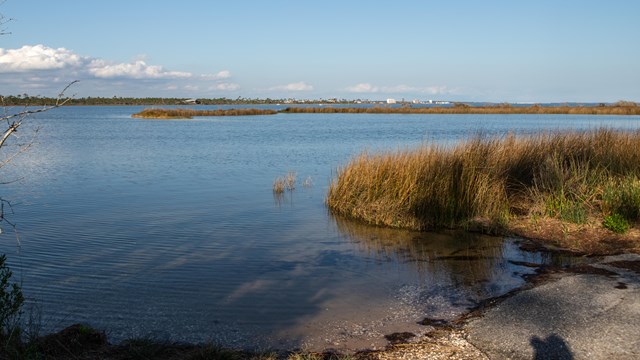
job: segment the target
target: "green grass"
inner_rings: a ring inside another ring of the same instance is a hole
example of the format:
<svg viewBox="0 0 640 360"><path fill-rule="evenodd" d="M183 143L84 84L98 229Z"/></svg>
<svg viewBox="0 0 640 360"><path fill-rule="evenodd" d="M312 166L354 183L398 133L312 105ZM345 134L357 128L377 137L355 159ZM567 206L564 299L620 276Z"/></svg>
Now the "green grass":
<svg viewBox="0 0 640 360"><path fill-rule="evenodd" d="M626 218L638 220L640 206L640 132L600 129L586 132L561 132L543 133L531 136L473 137L452 147L427 144L416 149L378 154L363 153L353 159L345 166L338 169L336 178L331 183L326 202L334 213L366 221L374 224L418 230L428 230L446 227L464 227L479 219L493 228L508 226L511 219L522 216L555 218L564 222L583 224L593 217L601 219L612 212L624 214Z"/></svg>
<svg viewBox="0 0 640 360"><path fill-rule="evenodd" d="M604 217L603 222L603 226L608 229L616 233L622 234L628 231L630 226L629 222L623 216L616 213L617 214L608 215Z"/></svg>

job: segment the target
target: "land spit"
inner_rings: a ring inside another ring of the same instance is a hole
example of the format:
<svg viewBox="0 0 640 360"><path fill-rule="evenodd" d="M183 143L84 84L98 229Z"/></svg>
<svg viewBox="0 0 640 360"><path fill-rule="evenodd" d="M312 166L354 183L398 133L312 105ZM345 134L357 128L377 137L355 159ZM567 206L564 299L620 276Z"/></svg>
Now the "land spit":
<svg viewBox="0 0 640 360"><path fill-rule="evenodd" d="M564 114L587 115L640 115L640 106L632 102L619 102L611 105L591 106L571 106L567 105L557 106L544 106L540 105L518 106L507 104L484 106L473 106L462 103L457 103L452 106L435 106L431 107L419 106L402 106L398 107L380 106L364 107L320 106L306 107L288 107L280 111L265 109L243 109L213 110L174 108L169 109L157 108L146 109L131 116L135 118L160 119L189 119L195 116L239 116L262 115L273 115L279 113L332 114L340 113L345 114Z"/></svg>

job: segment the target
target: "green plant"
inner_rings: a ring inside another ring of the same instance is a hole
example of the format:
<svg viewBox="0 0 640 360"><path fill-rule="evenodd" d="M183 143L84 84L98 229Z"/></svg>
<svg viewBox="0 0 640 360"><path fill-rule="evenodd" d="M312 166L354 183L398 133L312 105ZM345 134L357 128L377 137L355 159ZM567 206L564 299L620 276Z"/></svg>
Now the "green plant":
<svg viewBox="0 0 640 360"><path fill-rule="evenodd" d="M621 215L617 214L612 214L605 217L603 221L603 226L608 229L616 233L623 234L629 229L630 225L628 221Z"/></svg>
<svg viewBox="0 0 640 360"><path fill-rule="evenodd" d="M547 214L552 217L556 217L562 220L577 224L585 224L587 217L587 212L582 202L567 198L563 192L558 195L552 195L547 198Z"/></svg>
<svg viewBox="0 0 640 360"><path fill-rule="evenodd" d="M605 188L603 196L603 203L605 210L622 216L627 220L632 222L635 221L640 220L640 180L632 176L628 176L616 181L611 181Z"/></svg>
<svg viewBox="0 0 640 360"><path fill-rule="evenodd" d="M13 273L6 264L6 255L0 255L0 335L5 336L11 335L15 330L15 325L21 313L21 308L24 302L24 299L21 288L18 284L9 282Z"/></svg>

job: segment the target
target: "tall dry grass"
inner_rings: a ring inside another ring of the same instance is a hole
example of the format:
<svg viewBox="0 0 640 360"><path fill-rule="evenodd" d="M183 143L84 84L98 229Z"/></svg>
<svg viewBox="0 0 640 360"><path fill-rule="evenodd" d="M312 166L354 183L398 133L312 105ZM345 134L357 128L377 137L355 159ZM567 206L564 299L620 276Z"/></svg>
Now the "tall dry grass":
<svg viewBox="0 0 640 360"><path fill-rule="evenodd" d="M205 110L183 109L145 109L142 111L131 116L135 118L156 119L190 119L197 116L238 116L261 115L270 115L277 114L277 111L265 109L239 109L217 110Z"/></svg>
<svg viewBox="0 0 640 360"><path fill-rule="evenodd" d="M362 153L337 171L337 176L331 184L326 202L331 210L336 213L375 224L419 230L464 226L470 221L480 219L494 227L506 226L511 217L525 215L549 216L576 223L589 216L607 212L602 206L602 195L606 186L616 179L640 176L640 132L622 132L604 129L585 132L543 133L533 136L508 135L500 138L490 138L479 135L450 148L434 145L425 145L417 149L377 154Z"/></svg>
<svg viewBox="0 0 640 360"><path fill-rule="evenodd" d="M567 105L559 106L542 106L538 105L524 106L513 106L509 104L504 104L489 106L472 106L465 104L458 104L448 107L383 107L379 106L373 107L290 107L280 111L286 113L348 113L355 114L359 113L376 114L493 114L570 114L593 115L640 115L640 106L632 102L620 102L611 105L593 106L571 106Z"/></svg>

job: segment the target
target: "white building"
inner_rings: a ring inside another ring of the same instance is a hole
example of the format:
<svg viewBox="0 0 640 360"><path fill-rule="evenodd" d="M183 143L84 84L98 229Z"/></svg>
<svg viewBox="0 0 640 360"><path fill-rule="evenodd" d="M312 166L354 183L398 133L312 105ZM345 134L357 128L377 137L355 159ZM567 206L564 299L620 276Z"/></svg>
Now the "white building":
<svg viewBox="0 0 640 360"><path fill-rule="evenodd" d="M398 102L394 99L390 98L386 100L387 104L395 104Z"/></svg>

